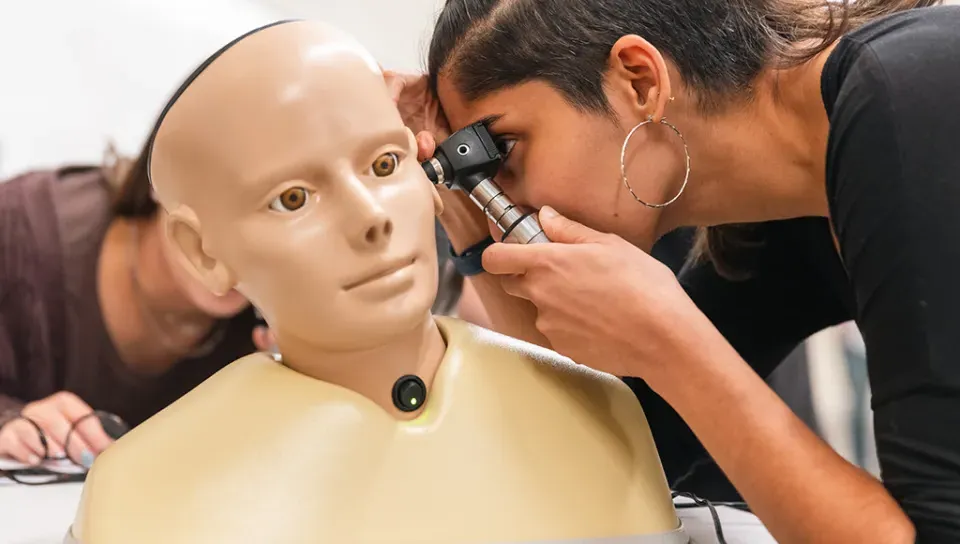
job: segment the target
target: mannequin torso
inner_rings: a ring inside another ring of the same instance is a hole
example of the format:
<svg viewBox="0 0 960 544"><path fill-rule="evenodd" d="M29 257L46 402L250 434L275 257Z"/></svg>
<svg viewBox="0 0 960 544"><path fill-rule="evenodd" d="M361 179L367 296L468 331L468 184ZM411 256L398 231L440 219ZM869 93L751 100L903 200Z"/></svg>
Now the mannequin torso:
<svg viewBox="0 0 960 544"><path fill-rule="evenodd" d="M448 347L426 406L417 419L400 422L360 394L292 372L263 353L241 359L122 439L98 460L85 485L82 506L72 536L84 544L171 542L344 542L491 543L548 541L671 533L679 526L644 415L629 389L617 379L581 367L553 353L455 320L437 319Z"/></svg>
<svg viewBox="0 0 960 544"><path fill-rule="evenodd" d="M585 369L556 354L451 320L435 320L429 313L438 286L433 224L443 205L417 161L415 139L402 122L375 60L348 36L319 22L293 22L265 27L234 42L207 62L174 98L156 129L149 175L164 210L165 232L178 261L212 293L241 292L261 311L276 337L283 365L262 354L242 358L127 435L98 458L88 478L72 533L82 544L267 542L276 543L498 543L629 537L634 544L685 542L643 413L629 389L616 378ZM393 404L392 387L400 377L421 377L428 396L401 409Z"/></svg>

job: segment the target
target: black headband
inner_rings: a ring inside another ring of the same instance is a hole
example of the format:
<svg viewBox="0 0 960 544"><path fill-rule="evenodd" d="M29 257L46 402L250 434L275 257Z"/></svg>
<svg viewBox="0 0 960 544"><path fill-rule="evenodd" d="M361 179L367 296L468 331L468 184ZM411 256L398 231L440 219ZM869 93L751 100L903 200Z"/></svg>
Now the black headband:
<svg viewBox="0 0 960 544"><path fill-rule="evenodd" d="M147 178L152 186L152 155L156 136L165 117L180 97L195 80L202 73L218 58L231 48L249 36L272 27L283 24L302 21L299 19L287 19L270 23L247 32L229 42L210 56L191 73L172 96L161 112L149 136L147 148Z"/></svg>

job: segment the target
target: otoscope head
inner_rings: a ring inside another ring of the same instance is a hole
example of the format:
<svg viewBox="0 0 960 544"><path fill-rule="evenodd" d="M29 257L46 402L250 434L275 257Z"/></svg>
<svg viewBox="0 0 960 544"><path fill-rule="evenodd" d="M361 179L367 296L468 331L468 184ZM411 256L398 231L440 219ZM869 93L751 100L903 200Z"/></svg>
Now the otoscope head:
<svg viewBox="0 0 960 544"><path fill-rule="evenodd" d="M421 164L430 181L436 184L443 184L449 187L458 186L469 195L479 183L494 176L501 167L502 157L494 139L490 134L484 122L478 122L457 131L439 145L433 158Z"/></svg>
<svg viewBox="0 0 960 544"><path fill-rule="evenodd" d="M526 244L549 242L535 214L515 205L493 179L500 169L503 159L496 142L487 129L485 122L479 122L457 131L439 145L433 157L421 165L427 176L435 184L442 184L450 188L458 188L468 195L471 199L504 234L503 241Z"/></svg>

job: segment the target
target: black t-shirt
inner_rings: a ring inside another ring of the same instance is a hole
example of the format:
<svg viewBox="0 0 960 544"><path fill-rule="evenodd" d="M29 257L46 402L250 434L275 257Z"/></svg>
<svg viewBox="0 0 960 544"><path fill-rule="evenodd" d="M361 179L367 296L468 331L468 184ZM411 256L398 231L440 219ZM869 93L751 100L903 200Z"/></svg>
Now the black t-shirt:
<svg viewBox="0 0 960 544"><path fill-rule="evenodd" d="M692 298L747 361L765 377L801 342L815 331L853 319L858 324L866 344L877 450L884 484L916 525L920 542L960 542L960 5L912 10L875 21L843 37L829 57L822 75L822 96L830 121L825 178L831 219L802 218L759 225L764 243L751 254L752 276L744 282L721 279L709 264L685 271L680 280ZM703 464L702 448L677 415L639 381L630 383L644 402L669 476L675 486L718 498L732 498L736 494L712 463ZM838 257L831 234L831 223L841 249Z"/></svg>

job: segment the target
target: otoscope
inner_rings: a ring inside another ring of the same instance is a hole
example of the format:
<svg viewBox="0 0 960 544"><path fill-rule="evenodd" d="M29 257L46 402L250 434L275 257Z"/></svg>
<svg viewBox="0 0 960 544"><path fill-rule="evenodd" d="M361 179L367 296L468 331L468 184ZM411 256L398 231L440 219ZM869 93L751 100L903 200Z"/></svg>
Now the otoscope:
<svg viewBox="0 0 960 544"><path fill-rule="evenodd" d="M477 122L454 133L437 147L434 157L421 164L429 179L436 185L444 184L447 188L462 190L494 222L503 233L502 242L526 244L550 242L540 224L536 213L516 206L493 180L493 176L499 171L503 160L500 150L484 122Z"/></svg>

